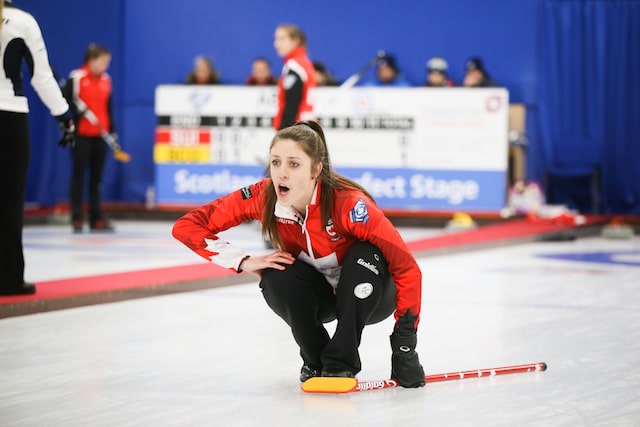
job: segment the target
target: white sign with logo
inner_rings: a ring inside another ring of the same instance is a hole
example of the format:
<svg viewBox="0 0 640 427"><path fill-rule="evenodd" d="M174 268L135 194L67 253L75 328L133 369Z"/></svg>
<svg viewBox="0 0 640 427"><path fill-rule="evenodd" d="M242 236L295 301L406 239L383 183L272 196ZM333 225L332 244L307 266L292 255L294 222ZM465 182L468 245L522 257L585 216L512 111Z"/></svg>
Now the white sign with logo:
<svg viewBox="0 0 640 427"><path fill-rule="evenodd" d="M323 125L334 169L361 183L371 192L380 206L389 211L498 211L505 206L508 156L508 92L501 88L474 89L458 88L318 88L315 92L317 118ZM171 86L157 87L155 109L158 119L155 150L157 197L160 204L202 204L263 177L269 146L275 133L270 123L276 109L276 87L214 86Z"/></svg>

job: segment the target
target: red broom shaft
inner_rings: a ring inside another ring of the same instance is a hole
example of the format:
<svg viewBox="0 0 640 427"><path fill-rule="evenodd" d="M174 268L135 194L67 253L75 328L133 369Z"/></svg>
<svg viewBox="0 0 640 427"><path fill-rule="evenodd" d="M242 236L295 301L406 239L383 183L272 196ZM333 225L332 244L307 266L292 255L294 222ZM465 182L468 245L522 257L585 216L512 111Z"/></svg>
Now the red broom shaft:
<svg viewBox="0 0 640 427"><path fill-rule="evenodd" d="M430 375L426 376L425 379L426 383L469 378L475 378L508 374L538 371L544 371L547 367L545 362L539 362L541 363L528 364L486 369L464 371Z"/></svg>
<svg viewBox="0 0 640 427"><path fill-rule="evenodd" d="M454 372L428 375L424 378L426 383L472 378L476 378L501 375L518 373L522 373L538 371L544 371L548 368L545 362L539 362L537 363L483 369ZM367 381L359 382L355 391L359 391L374 390L400 386L396 379L389 380Z"/></svg>

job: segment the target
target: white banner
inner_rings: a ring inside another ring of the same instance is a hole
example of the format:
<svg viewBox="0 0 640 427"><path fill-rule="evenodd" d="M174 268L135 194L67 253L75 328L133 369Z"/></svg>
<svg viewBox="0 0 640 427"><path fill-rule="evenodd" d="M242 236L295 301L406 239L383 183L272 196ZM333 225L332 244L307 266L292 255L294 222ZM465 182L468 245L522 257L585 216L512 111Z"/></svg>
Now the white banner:
<svg viewBox="0 0 640 427"><path fill-rule="evenodd" d="M504 204L508 159L508 92L502 88L471 89L463 88L368 88L318 88L315 92L317 118L323 125L334 167L364 179L370 183L388 180L416 182L415 171L420 172L419 188L452 188L478 188L470 209L499 210ZM276 87L269 87L172 85L157 87L155 109L158 120L156 135L155 159L159 174L180 166L182 177L189 164L241 167L250 166L263 167L274 132L271 122L276 110ZM423 209L428 202L409 201L411 194L430 194L434 192L420 190L399 193L388 199L389 206L401 209ZM171 190L159 188L158 195L165 195L168 202L185 199L171 196ZM435 203L434 209L439 210L457 207ZM172 182L171 177L162 177L157 184Z"/></svg>

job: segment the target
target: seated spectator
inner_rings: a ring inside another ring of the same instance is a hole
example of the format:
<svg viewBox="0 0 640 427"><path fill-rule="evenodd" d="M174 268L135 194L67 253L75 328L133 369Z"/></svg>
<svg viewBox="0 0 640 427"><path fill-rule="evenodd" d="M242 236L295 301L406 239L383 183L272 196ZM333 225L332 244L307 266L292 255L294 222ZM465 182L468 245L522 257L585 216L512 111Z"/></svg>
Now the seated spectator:
<svg viewBox="0 0 640 427"><path fill-rule="evenodd" d="M413 85L405 78L398 67L394 56L387 53L377 61L376 78L364 83L364 86L393 87L409 87Z"/></svg>
<svg viewBox="0 0 640 427"><path fill-rule="evenodd" d="M214 68L212 59L205 56L197 56L194 61L194 68L187 76L185 82L187 84L202 85L209 85L220 84L220 73Z"/></svg>
<svg viewBox="0 0 640 427"><path fill-rule="evenodd" d="M425 86L430 87L451 87L455 86L454 82L448 77L448 64L446 60L439 56L435 56L428 60L426 65L427 71L427 76Z"/></svg>
<svg viewBox="0 0 640 427"><path fill-rule="evenodd" d="M463 82L463 86L468 87L498 87L499 85L494 81L490 77L484 66L482 58L478 57L473 57L468 60L466 64L466 73Z"/></svg>
<svg viewBox="0 0 640 427"><path fill-rule="evenodd" d="M316 81L317 87L324 86L338 86L339 84L337 78L333 76L323 63L316 60L313 64L315 72Z"/></svg>
<svg viewBox="0 0 640 427"><path fill-rule="evenodd" d="M260 86L277 85L277 79L272 73L268 59L263 57L259 57L254 60L252 64L251 73L245 80L245 84L250 85Z"/></svg>

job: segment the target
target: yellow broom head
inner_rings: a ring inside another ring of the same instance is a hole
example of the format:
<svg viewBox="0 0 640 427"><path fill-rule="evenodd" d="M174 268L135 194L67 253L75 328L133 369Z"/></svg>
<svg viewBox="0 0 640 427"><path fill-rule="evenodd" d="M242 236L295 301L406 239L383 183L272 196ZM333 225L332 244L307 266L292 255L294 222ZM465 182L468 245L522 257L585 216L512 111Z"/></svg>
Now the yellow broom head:
<svg viewBox="0 0 640 427"><path fill-rule="evenodd" d="M119 150L114 152L114 158L119 161L122 162L126 163L130 161L131 159L131 155L121 150Z"/></svg>

